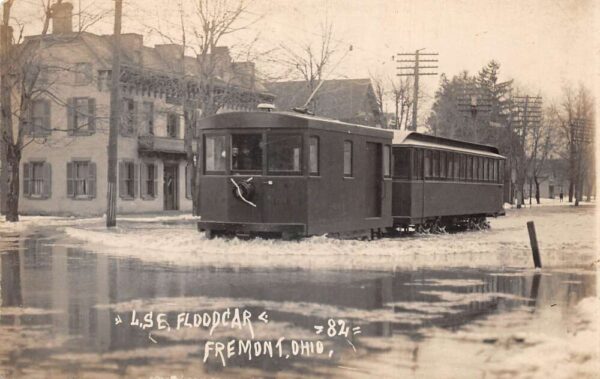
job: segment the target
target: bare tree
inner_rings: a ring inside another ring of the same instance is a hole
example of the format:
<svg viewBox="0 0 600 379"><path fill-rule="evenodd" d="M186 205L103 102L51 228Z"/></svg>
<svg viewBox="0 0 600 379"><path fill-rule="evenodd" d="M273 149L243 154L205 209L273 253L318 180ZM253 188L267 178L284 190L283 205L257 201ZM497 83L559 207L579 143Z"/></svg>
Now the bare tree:
<svg viewBox="0 0 600 379"><path fill-rule="evenodd" d="M285 66L287 76L298 78L306 82L309 93L313 94L321 82L326 79L327 74L335 67L333 59L339 51L340 43L334 39L334 27L331 21L326 16L320 25L320 33L317 42L307 41L296 43L292 43L281 46L282 55L279 59L279 63ZM314 96L307 108L315 114L318 114L318 96Z"/></svg>
<svg viewBox="0 0 600 379"><path fill-rule="evenodd" d="M594 98L587 87L581 84L575 91L572 87L566 87L563 92L563 99L560 107L555 109L555 113L559 123L562 137L567 147L564 157L569 161L569 203L574 201L577 206L582 197L582 191L585 182L592 178L586 178L587 169L592 163L593 159L590 159L590 145L595 127Z"/></svg>
<svg viewBox="0 0 600 379"><path fill-rule="evenodd" d="M412 108L412 86L409 76L402 79L390 79L391 97L395 107L395 128L400 129L404 126L404 130L408 130L408 123L411 117L410 113Z"/></svg>
<svg viewBox="0 0 600 379"><path fill-rule="evenodd" d="M548 159L553 152L556 146L556 133L558 126L552 108L545 111L546 116L542 122L533 124L530 129L530 134L526 142L527 164L529 168L529 182L530 204L533 191L533 186L535 186L535 193L536 203L540 205L540 175L544 169Z"/></svg>
<svg viewBox="0 0 600 379"><path fill-rule="evenodd" d="M32 106L34 101L40 98L48 99L62 106L69 106L51 89L55 81L49 79L49 74L59 71L78 71L76 67L49 58L45 54L52 44L46 37L48 32L50 19L56 6L61 4L62 0L48 0L42 3L44 17L40 35L28 39L24 39L24 23L11 17L11 12L16 0L8 0L3 5L3 15L0 27L0 100L1 105L0 138L2 170L1 179L4 193L3 206L7 221L14 222L19 220L19 205L20 183L19 169L23 150L33 142L45 143L45 137L40 138L33 130L32 117ZM81 31L98 21L101 17L92 17L88 19L91 24L81 26ZM52 128L43 132L57 131L69 132L69 129ZM12 21L18 28L18 33L13 33ZM68 38L77 38L77 33Z"/></svg>

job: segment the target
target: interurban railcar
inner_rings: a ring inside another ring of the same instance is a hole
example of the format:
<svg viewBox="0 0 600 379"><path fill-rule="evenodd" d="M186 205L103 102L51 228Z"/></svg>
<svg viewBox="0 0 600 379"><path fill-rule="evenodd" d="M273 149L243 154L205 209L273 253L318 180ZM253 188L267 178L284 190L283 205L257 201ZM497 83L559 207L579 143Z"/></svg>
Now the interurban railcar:
<svg viewBox="0 0 600 379"><path fill-rule="evenodd" d="M199 194L201 220L197 228L206 231L208 236L224 233L248 234L261 233L276 233L285 237L338 233L342 235L365 231L376 232L392 225L391 200L392 186L390 162L393 132L297 113L277 112L241 112L220 114L203 119L199 124L199 129L203 153L199 163L201 167Z"/></svg>
<svg viewBox="0 0 600 379"><path fill-rule="evenodd" d="M504 214L503 205L503 180L505 159L495 147L412 132L395 131L393 142L393 186L392 213L395 227L407 228L411 226L419 230L442 231L446 226L463 225L480 228L485 226L486 216L496 216Z"/></svg>
<svg viewBox="0 0 600 379"><path fill-rule="evenodd" d="M220 234L251 234L268 233L288 237L325 234L378 236L384 230L407 229L441 231L448 225L484 226L486 216L502 215L502 179L504 159L494 147L437 137L414 132L398 132L346 123L299 113L283 112L241 112L215 115L202 120L199 125L202 152L200 161L199 196L201 219L197 226L210 237Z"/></svg>

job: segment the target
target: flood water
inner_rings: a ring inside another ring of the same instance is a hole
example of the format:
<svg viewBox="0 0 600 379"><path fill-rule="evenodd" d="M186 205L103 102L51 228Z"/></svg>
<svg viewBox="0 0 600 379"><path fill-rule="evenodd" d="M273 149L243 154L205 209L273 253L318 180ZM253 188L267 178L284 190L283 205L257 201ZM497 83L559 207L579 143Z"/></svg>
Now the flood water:
<svg viewBox="0 0 600 379"><path fill-rule="evenodd" d="M428 377L435 365L444 365L445 358L436 352L459 345L447 341L449 335L469 327L487 330L486 321L498 314L524 322L527 328L558 335L565 333L563 323L578 300L595 294L595 272L583 270L554 270L546 272L505 268L501 270L453 269L447 270L418 269L397 272L239 269L212 267L183 267L146 263L140 260L86 252L76 245L69 244L58 234L41 233L27 236L4 235L0 255L0 377L199 377ZM194 324L194 315L222 316L227 309L251 315L252 331L247 324L238 327L218 325L211 333L210 325ZM222 357L214 352L218 342L226 344L233 340L235 355ZM463 363L445 361L467 377L472 377L474 366L468 361ZM253 353L239 352L237 341L250 341ZM482 337L470 344L485 346L495 342ZM144 317L150 313L153 324L144 329ZM266 353L265 342L269 342L274 350L273 356ZM282 353L278 353L276 342L282 338ZM159 314L164 328L157 327ZM207 345L212 349L205 360Z"/></svg>

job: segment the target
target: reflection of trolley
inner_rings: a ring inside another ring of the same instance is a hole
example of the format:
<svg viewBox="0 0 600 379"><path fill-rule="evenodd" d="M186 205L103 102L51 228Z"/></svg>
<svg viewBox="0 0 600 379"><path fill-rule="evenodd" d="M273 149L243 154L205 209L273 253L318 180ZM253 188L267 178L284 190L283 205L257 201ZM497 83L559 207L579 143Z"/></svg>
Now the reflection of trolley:
<svg viewBox="0 0 600 379"><path fill-rule="evenodd" d="M203 145L199 193L201 220L197 227L210 237L216 234L273 234L285 237L325 234L373 236L393 227L436 228L447 222L476 222L488 215L496 215L502 212L501 157L494 148L411 133L395 136L391 131L341 122L298 113L241 112L220 114L200 121L200 135ZM482 167L481 181L476 179Z"/></svg>

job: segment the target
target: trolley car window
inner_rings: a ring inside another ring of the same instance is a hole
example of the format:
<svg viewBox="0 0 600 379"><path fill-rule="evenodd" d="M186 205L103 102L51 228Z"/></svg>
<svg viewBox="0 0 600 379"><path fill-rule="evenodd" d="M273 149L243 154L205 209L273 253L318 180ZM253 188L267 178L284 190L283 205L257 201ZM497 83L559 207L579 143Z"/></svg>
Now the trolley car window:
<svg viewBox="0 0 600 379"><path fill-rule="evenodd" d="M440 152L438 151L433 151L432 153L433 157L432 162L432 177L435 178L439 178L440 174L439 167L439 160Z"/></svg>
<svg viewBox="0 0 600 379"><path fill-rule="evenodd" d="M301 159L302 135L282 135L274 134L267 137L267 151L268 173L273 174L301 174Z"/></svg>
<svg viewBox="0 0 600 379"><path fill-rule="evenodd" d="M225 172L226 168L226 160L227 156L226 145L226 136L205 136L205 171L210 172Z"/></svg>
<svg viewBox="0 0 600 379"><path fill-rule="evenodd" d="M473 157L471 156L467 156L466 165L467 163L466 178L469 182L470 181L473 179L472 173L473 163Z"/></svg>
<svg viewBox="0 0 600 379"><path fill-rule="evenodd" d="M414 151L413 158L413 179L422 179L423 167L423 150L419 149L415 149Z"/></svg>
<svg viewBox="0 0 600 379"><path fill-rule="evenodd" d="M498 182L501 183L503 183L504 177L504 161L499 161L499 178Z"/></svg>
<svg viewBox="0 0 600 379"><path fill-rule="evenodd" d="M473 180L477 182L478 181L479 181L478 173L479 171L479 157L473 157Z"/></svg>
<svg viewBox="0 0 600 379"><path fill-rule="evenodd" d="M445 152L440 152L440 176L442 179L446 179L446 166L447 168L446 161L447 153Z"/></svg>
<svg viewBox="0 0 600 379"><path fill-rule="evenodd" d="M431 177L431 157L432 151L430 150L425 150L424 159L424 176L427 180Z"/></svg>
<svg viewBox="0 0 600 379"><path fill-rule="evenodd" d="M447 161L447 172L446 170L448 180L452 180L453 178L454 173L453 160L453 153L448 152L447 155L446 159Z"/></svg>
<svg viewBox="0 0 600 379"><path fill-rule="evenodd" d="M410 164L410 150L406 148L394 148L394 178L407 179L409 178Z"/></svg>
<svg viewBox="0 0 600 379"><path fill-rule="evenodd" d="M351 141L344 141L344 171L343 169L344 176L352 176L353 172L353 161L352 157L353 151L353 146Z"/></svg>
<svg viewBox="0 0 600 379"><path fill-rule="evenodd" d="M390 166L391 164L390 147L389 145L384 145L383 148L383 173L384 177L390 177L391 175L391 171ZM411 161L407 160L406 161L406 165L410 164L409 162Z"/></svg>
<svg viewBox="0 0 600 379"><path fill-rule="evenodd" d="M309 175L319 175L319 138L315 136L311 136L309 139Z"/></svg>
<svg viewBox="0 0 600 379"><path fill-rule="evenodd" d="M480 157L478 158L479 162L479 171L478 178L479 176L479 181L483 181L484 179L484 166L485 158Z"/></svg>
<svg viewBox="0 0 600 379"><path fill-rule="evenodd" d="M237 171L262 171L262 134L234 134L231 139L232 143L231 154L231 169Z"/></svg>
<svg viewBox="0 0 600 379"><path fill-rule="evenodd" d="M489 174L488 167L488 159L484 158L484 181L488 181Z"/></svg>

